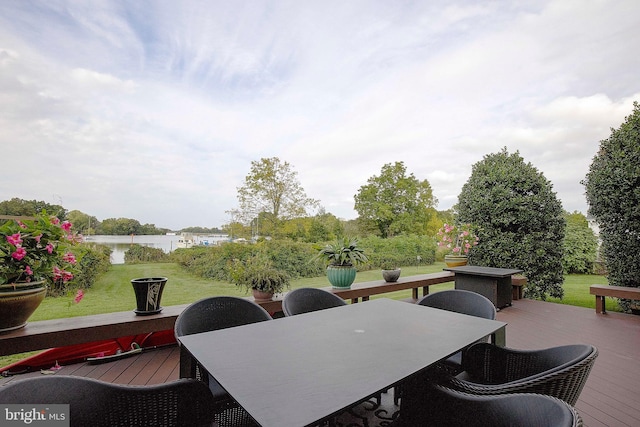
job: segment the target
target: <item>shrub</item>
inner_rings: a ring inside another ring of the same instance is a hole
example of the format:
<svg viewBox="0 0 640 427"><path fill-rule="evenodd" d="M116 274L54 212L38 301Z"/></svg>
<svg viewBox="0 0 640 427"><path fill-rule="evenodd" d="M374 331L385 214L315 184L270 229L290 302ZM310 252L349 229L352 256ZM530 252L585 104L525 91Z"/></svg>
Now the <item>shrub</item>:
<svg viewBox="0 0 640 427"><path fill-rule="evenodd" d="M75 288L82 288L87 289L92 286L100 275L107 272L111 266L110 260L111 250L108 246L96 244L84 243L74 247L72 250L76 257L78 269L77 273L74 278L70 283L70 287Z"/></svg>
<svg viewBox="0 0 640 427"><path fill-rule="evenodd" d="M124 259L126 264L160 262L167 262L169 256L162 249L139 245L134 243L124 254Z"/></svg>
<svg viewBox="0 0 640 427"><path fill-rule="evenodd" d="M433 264L435 260L436 244L434 239L428 236L408 235L401 235L386 239L375 236L371 236L361 239L361 245L369 256L369 265L374 268L382 268L383 264L388 261L397 264L398 267L422 264Z"/></svg>
<svg viewBox="0 0 640 427"><path fill-rule="evenodd" d="M563 276L562 265L565 222L561 203L552 190L552 184L530 163L526 163L518 153L509 154L505 147L501 152L485 156L483 160L473 165L472 174L461 190L457 208L459 221L475 224L479 229L479 243L472 251L469 260L471 264L494 267L522 269L528 280L525 296L543 299L548 295L561 298L563 294Z"/></svg>
<svg viewBox="0 0 640 427"><path fill-rule="evenodd" d="M606 263L609 285L636 287L640 286L640 107L636 101L633 112L618 129L613 129L609 138L601 141L599 151L594 157L588 173L584 181L590 214L598 221L602 243L602 255ZM623 308L628 308L628 302L623 302Z"/></svg>

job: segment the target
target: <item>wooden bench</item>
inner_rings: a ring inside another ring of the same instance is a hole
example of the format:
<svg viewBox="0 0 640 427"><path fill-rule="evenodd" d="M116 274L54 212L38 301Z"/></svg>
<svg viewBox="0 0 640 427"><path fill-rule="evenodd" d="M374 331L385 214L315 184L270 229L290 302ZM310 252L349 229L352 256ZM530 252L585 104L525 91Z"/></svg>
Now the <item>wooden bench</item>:
<svg viewBox="0 0 640 427"><path fill-rule="evenodd" d="M596 312L606 314L605 296L611 297L622 298L636 300L640 300L640 288L636 287L631 287L615 286L594 284L590 286L590 294L595 295L596 301Z"/></svg>
<svg viewBox="0 0 640 427"><path fill-rule="evenodd" d="M518 300L523 298L523 290L527 283L527 277L520 275L513 275L512 278L512 300Z"/></svg>

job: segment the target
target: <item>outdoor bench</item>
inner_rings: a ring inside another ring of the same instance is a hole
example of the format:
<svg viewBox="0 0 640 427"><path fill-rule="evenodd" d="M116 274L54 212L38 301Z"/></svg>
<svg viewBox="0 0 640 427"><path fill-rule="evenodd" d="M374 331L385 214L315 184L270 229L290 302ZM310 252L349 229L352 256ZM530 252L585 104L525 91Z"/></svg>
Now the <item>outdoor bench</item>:
<svg viewBox="0 0 640 427"><path fill-rule="evenodd" d="M611 297L631 299L640 300L640 288L636 287L629 287L594 284L590 286L590 294L595 295L596 301L596 312L606 314L605 296Z"/></svg>
<svg viewBox="0 0 640 427"><path fill-rule="evenodd" d="M512 284L512 300L518 300L523 298L523 290L527 283L527 277L520 275L514 275L511 280Z"/></svg>

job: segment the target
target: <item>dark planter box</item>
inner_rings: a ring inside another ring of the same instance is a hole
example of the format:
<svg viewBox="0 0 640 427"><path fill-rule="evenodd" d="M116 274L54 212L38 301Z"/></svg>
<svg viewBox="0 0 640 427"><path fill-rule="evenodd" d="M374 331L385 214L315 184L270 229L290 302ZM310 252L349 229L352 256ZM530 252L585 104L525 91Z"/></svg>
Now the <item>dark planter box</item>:
<svg viewBox="0 0 640 427"><path fill-rule="evenodd" d="M131 282L135 292L137 307L134 311L137 315L147 315L159 313L162 309L160 305L162 293L168 278L138 278L131 280Z"/></svg>

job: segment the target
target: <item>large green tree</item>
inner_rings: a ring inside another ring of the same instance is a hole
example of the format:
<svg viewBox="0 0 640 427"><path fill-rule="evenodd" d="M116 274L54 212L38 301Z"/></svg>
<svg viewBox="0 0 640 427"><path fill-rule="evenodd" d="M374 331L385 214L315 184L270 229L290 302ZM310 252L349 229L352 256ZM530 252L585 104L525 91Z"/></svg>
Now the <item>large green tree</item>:
<svg viewBox="0 0 640 427"><path fill-rule="evenodd" d="M277 236L280 221L308 215L307 210L318 206L318 201L308 197L298 179L297 174L288 162L282 162L278 157L273 157L251 162L251 169L242 186L238 188L237 198L239 202L238 219L247 224L259 216L263 223L263 229L269 229Z"/></svg>
<svg viewBox="0 0 640 427"><path fill-rule="evenodd" d="M45 210L48 214L57 216L58 218L62 220L66 219L66 215L67 211L60 205L51 204L43 201L31 200L25 200L18 198L12 198L12 199L0 202L0 214L4 215L21 216L33 216Z"/></svg>
<svg viewBox="0 0 640 427"><path fill-rule="evenodd" d="M609 138L601 141L598 153L594 156L588 173L583 183L586 189L586 196L589 207L589 213L596 219L600 230L599 234L602 241L602 254L607 267L609 284L614 285L636 287L640 286L640 105L635 101L632 115L628 116L618 129L612 129Z"/></svg>
<svg viewBox="0 0 640 427"><path fill-rule="evenodd" d="M368 183L360 188L355 196L355 209L358 213L361 220L383 238L389 237L403 233L426 234L431 217L435 214L434 207L437 201L427 180L419 180L412 174L407 175L407 171L403 162L397 162L383 165L379 176L374 176L368 179Z"/></svg>
<svg viewBox="0 0 640 427"><path fill-rule="evenodd" d="M73 210L67 213L67 218L73 225L73 229L79 233L82 233L86 235L95 234L95 230L99 227L99 222L95 216L91 216L82 212L78 210Z"/></svg>
<svg viewBox="0 0 640 427"><path fill-rule="evenodd" d="M565 213L566 225L566 230L563 243L564 247L563 267L565 274L592 274L597 253L597 248L598 244L596 235L589 226L587 218L580 212Z"/></svg>
<svg viewBox="0 0 640 427"><path fill-rule="evenodd" d="M509 154L505 147L501 152L484 156L483 160L473 165L472 174L464 185L460 194L457 208L460 221L474 224L479 227L480 244L470 253L470 263L484 266L522 269L528 280L526 295L545 300L548 294L554 297L563 297L563 272L562 265L565 224L562 207L549 181L530 163L525 163L519 153Z"/></svg>

